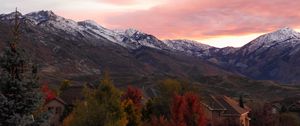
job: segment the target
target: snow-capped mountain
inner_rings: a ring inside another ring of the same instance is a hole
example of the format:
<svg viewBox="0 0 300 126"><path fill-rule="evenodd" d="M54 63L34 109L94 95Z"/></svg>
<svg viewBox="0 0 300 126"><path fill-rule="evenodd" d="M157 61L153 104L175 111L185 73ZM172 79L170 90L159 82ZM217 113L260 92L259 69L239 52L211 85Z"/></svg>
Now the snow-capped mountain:
<svg viewBox="0 0 300 126"><path fill-rule="evenodd" d="M104 68L108 68L113 78L117 78L116 82L121 82L125 84L142 80L151 81L168 76L179 78L186 78L195 79L189 74L214 75L227 75L231 73L195 57L185 55L185 53L178 53L170 47L164 42L152 35L132 29L122 30L111 30L103 27L92 21L86 20L87 21L76 22L56 15L50 11L40 11L24 15L18 14L20 19L21 27L20 35L21 41L18 43L29 52L40 67L41 75L44 80L58 84L60 80L67 79L84 82L98 79L101 72ZM5 42L11 40L10 29L13 27L14 13L9 14L0 15L0 49L2 50L5 46Z"/></svg>
<svg viewBox="0 0 300 126"><path fill-rule="evenodd" d="M299 33L288 27L285 27L274 32L263 35L252 41L243 47L243 54L246 55L247 55L254 52L257 53L258 53L261 51L268 50L266 49L277 47L285 47L283 48L290 47L292 48L300 44L298 40L300 40L300 33Z"/></svg>
<svg viewBox="0 0 300 126"><path fill-rule="evenodd" d="M249 43L239 49L225 59L228 66L230 66L229 69L235 69L239 72L249 77L256 79L260 79L275 80L283 82L292 82L296 83L300 81L300 57L299 59L300 53L300 34L292 29L287 27L286 27L270 33L261 36L255 39Z"/></svg>
<svg viewBox="0 0 300 126"><path fill-rule="evenodd" d="M189 40L164 40L163 42L167 45L170 50L173 50L185 53L189 55L200 57L209 57L211 53L212 50L216 50L217 48L204 44L195 41Z"/></svg>
<svg viewBox="0 0 300 126"><path fill-rule="evenodd" d="M91 20L87 20L78 22L58 16L51 11L40 11L22 15L20 13L20 18L26 21L32 23L30 24L35 25L45 28L43 29L54 30L59 29L63 31L68 34L75 36L81 36L85 38L92 39L103 38L107 39L124 47L131 49L136 49L142 46L158 49L164 50L168 50L184 52L187 54L191 54L199 56L202 56L202 52L205 52L208 56L208 50L211 46L195 42L196 41L182 40L170 40L162 41L152 35L139 31L135 29L115 30L111 30L104 27ZM0 15L0 19L5 21L14 19L14 13Z"/></svg>
<svg viewBox="0 0 300 126"><path fill-rule="evenodd" d="M62 46L75 46L82 49L86 44L90 46L97 46L101 47L108 46L110 50L117 50L113 48L117 48L122 51L115 51L118 52L123 52L124 50L128 50L130 52L137 52L144 47L165 52L181 54L208 61L228 70L229 71L233 71L255 79L260 79L275 80L283 82L300 82L300 33L297 32L290 28L283 28L277 31L263 35L240 48L227 47L223 48L217 48L194 41L186 40L161 40L152 35L134 29L116 30L108 29L91 20L87 20L78 22L58 16L51 11L39 11L23 15L18 13L19 18L26 24L28 34L37 32L41 35L36 37L37 41L50 48L54 52L58 54L62 51ZM8 14L0 14L0 22L12 23L15 13ZM77 69L83 70L92 65L83 65L86 60L80 60L77 66L81 67ZM70 42L68 43L59 44L63 40ZM74 50L70 49L68 53L76 53ZM148 63L155 61L142 59ZM93 68L90 69L93 71L98 71ZM128 56L131 54L123 54L122 55Z"/></svg>

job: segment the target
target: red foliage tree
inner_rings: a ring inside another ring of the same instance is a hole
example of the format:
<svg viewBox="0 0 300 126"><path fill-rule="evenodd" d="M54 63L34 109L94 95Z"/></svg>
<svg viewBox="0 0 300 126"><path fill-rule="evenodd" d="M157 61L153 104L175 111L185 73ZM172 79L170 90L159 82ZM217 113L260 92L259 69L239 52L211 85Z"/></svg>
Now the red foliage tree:
<svg viewBox="0 0 300 126"><path fill-rule="evenodd" d="M187 104L184 96L181 96L177 95L173 98L173 102L171 106L171 111L172 125L177 126L187 126L187 125L185 121L185 117Z"/></svg>
<svg viewBox="0 0 300 126"><path fill-rule="evenodd" d="M198 95L197 95L193 93L187 93L182 96L176 95L173 99L173 101L171 105L171 111L172 125L175 126L205 126L206 124L205 116Z"/></svg>
<svg viewBox="0 0 300 126"><path fill-rule="evenodd" d="M41 89L44 94L45 98L45 102L48 102L56 97L56 94L49 88L48 84L43 84L41 87Z"/></svg>
<svg viewBox="0 0 300 126"><path fill-rule="evenodd" d="M131 100L137 108L141 108L142 104L142 98L143 96L141 90L138 88L130 86L129 87L128 85L127 90L123 96L121 98L122 101L127 100Z"/></svg>

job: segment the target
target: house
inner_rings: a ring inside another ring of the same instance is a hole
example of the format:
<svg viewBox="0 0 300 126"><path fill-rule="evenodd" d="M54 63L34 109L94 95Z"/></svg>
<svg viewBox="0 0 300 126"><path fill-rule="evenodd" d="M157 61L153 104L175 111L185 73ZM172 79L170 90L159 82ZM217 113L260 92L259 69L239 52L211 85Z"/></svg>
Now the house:
<svg viewBox="0 0 300 126"><path fill-rule="evenodd" d="M61 118L63 115L63 111L64 113L66 103L61 99L58 97L56 97L46 102L44 106L44 109L51 110L53 112L50 117L49 120L50 126L59 126L61 123Z"/></svg>
<svg viewBox="0 0 300 126"><path fill-rule="evenodd" d="M208 126L249 126L250 124L250 119L248 115L249 111L250 113L250 108L244 105L240 105L240 103L233 99L229 97L225 96L209 96L204 99L202 103L204 107L204 111L206 115L208 123Z"/></svg>

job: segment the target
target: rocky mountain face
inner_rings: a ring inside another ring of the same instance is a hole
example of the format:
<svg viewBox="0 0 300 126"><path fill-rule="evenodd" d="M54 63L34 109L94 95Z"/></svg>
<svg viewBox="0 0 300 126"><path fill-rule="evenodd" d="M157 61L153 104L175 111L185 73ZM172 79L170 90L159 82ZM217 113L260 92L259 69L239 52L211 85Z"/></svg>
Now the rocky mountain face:
<svg viewBox="0 0 300 126"><path fill-rule="evenodd" d="M234 69L243 74L251 78L265 80L274 80L288 83L299 84L300 80L300 33L297 32L290 28L284 28L277 31L263 35L254 40L237 50L232 54L228 55L225 59L219 60L226 63L227 69Z"/></svg>
<svg viewBox="0 0 300 126"><path fill-rule="evenodd" d="M186 40L160 40L154 36L134 29L118 30L113 30L107 29L90 20L76 22L56 15L50 11L40 11L23 15L19 14L22 20L23 34L23 43L20 43L32 50L41 64L42 71L50 80L56 77L48 77L54 73L61 74L63 78L88 78L93 75L98 75L105 67L112 69L112 73L116 77L131 80L145 79L151 76L164 76L162 75L188 77L192 73L198 73L214 75L234 73L255 79L262 80L273 80L286 83L298 84L300 81L300 58L298 58L300 54L300 34L289 28L284 28L274 32L267 34L261 36L240 48L227 47L223 48L217 48L194 41ZM11 28L14 13L0 15L0 42L2 48L5 41L9 40L9 30ZM226 72L224 69L231 72Z"/></svg>
<svg viewBox="0 0 300 126"><path fill-rule="evenodd" d="M91 21L76 22L56 15L50 11L40 11L23 15L19 13L21 24L21 41L18 43L31 55L33 62L39 63L40 75L44 82L57 84L64 79L69 79L80 84L94 80L98 80L103 70L108 69L117 84L134 84L139 82L150 83L156 80L168 77L193 80L190 75L194 74L206 76L215 75L228 75L232 74L206 61L179 53L171 52L169 46L155 37L132 29L124 30L109 30ZM11 37L11 30L15 13L0 15L0 48L3 49Z"/></svg>

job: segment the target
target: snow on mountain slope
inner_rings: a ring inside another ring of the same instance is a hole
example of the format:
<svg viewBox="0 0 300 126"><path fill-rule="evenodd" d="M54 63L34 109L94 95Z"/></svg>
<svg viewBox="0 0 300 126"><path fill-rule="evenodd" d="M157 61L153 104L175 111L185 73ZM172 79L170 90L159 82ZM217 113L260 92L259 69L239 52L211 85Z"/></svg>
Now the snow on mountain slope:
<svg viewBox="0 0 300 126"><path fill-rule="evenodd" d="M241 73L249 77L256 79L276 80L282 82L295 83L300 82L300 57L299 59L300 53L300 34L292 29L287 27L286 27L270 33L261 36L255 39L249 43L239 49L229 57L225 59L227 63L226 65L231 67L228 69L235 69Z"/></svg>
<svg viewBox="0 0 300 126"><path fill-rule="evenodd" d="M40 26L44 29L55 31L57 28L65 32L74 36L81 36L85 38L94 39L104 38L109 40L120 45L129 49L136 49L144 46L157 49L164 50L171 50L176 51L183 52L187 54L192 54L196 56L209 55L209 51L208 50L213 47L193 41L185 40L172 40L162 41L152 35L139 31L135 29L117 30L112 30L105 28L93 21L89 20L82 21L78 22L58 16L51 11L37 11L39 12L34 12L23 15L20 14L21 18L25 19L25 20L30 22L34 25ZM0 19L3 20L13 19L14 13L10 13L12 14L0 15Z"/></svg>
<svg viewBox="0 0 300 126"><path fill-rule="evenodd" d="M243 54L246 55L257 52L259 50L263 51L264 50L271 48L278 47L290 47L292 48L299 44L300 44L298 40L300 40L300 33L299 33L288 27L285 27L274 32L263 35L252 41L244 46L243 47Z"/></svg>
<svg viewBox="0 0 300 126"><path fill-rule="evenodd" d="M74 21L69 19L66 19L62 17L56 15L51 11L37 11L39 12L34 12L24 15L25 18L35 23L35 24L46 28L49 27L51 28L52 27L65 31L74 35L77 35L78 32L83 34L83 27L80 27L77 22Z"/></svg>
<svg viewBox="0 0 300 126"><path fill-rule="evenodd" d="M166 41L162 41L172 50L175 50L180 52L184 52L190 55L201 57L206 56L210 56L210 49L217 49L217 48L204 44L195 41L187 40L164 40Z"/></svg>

